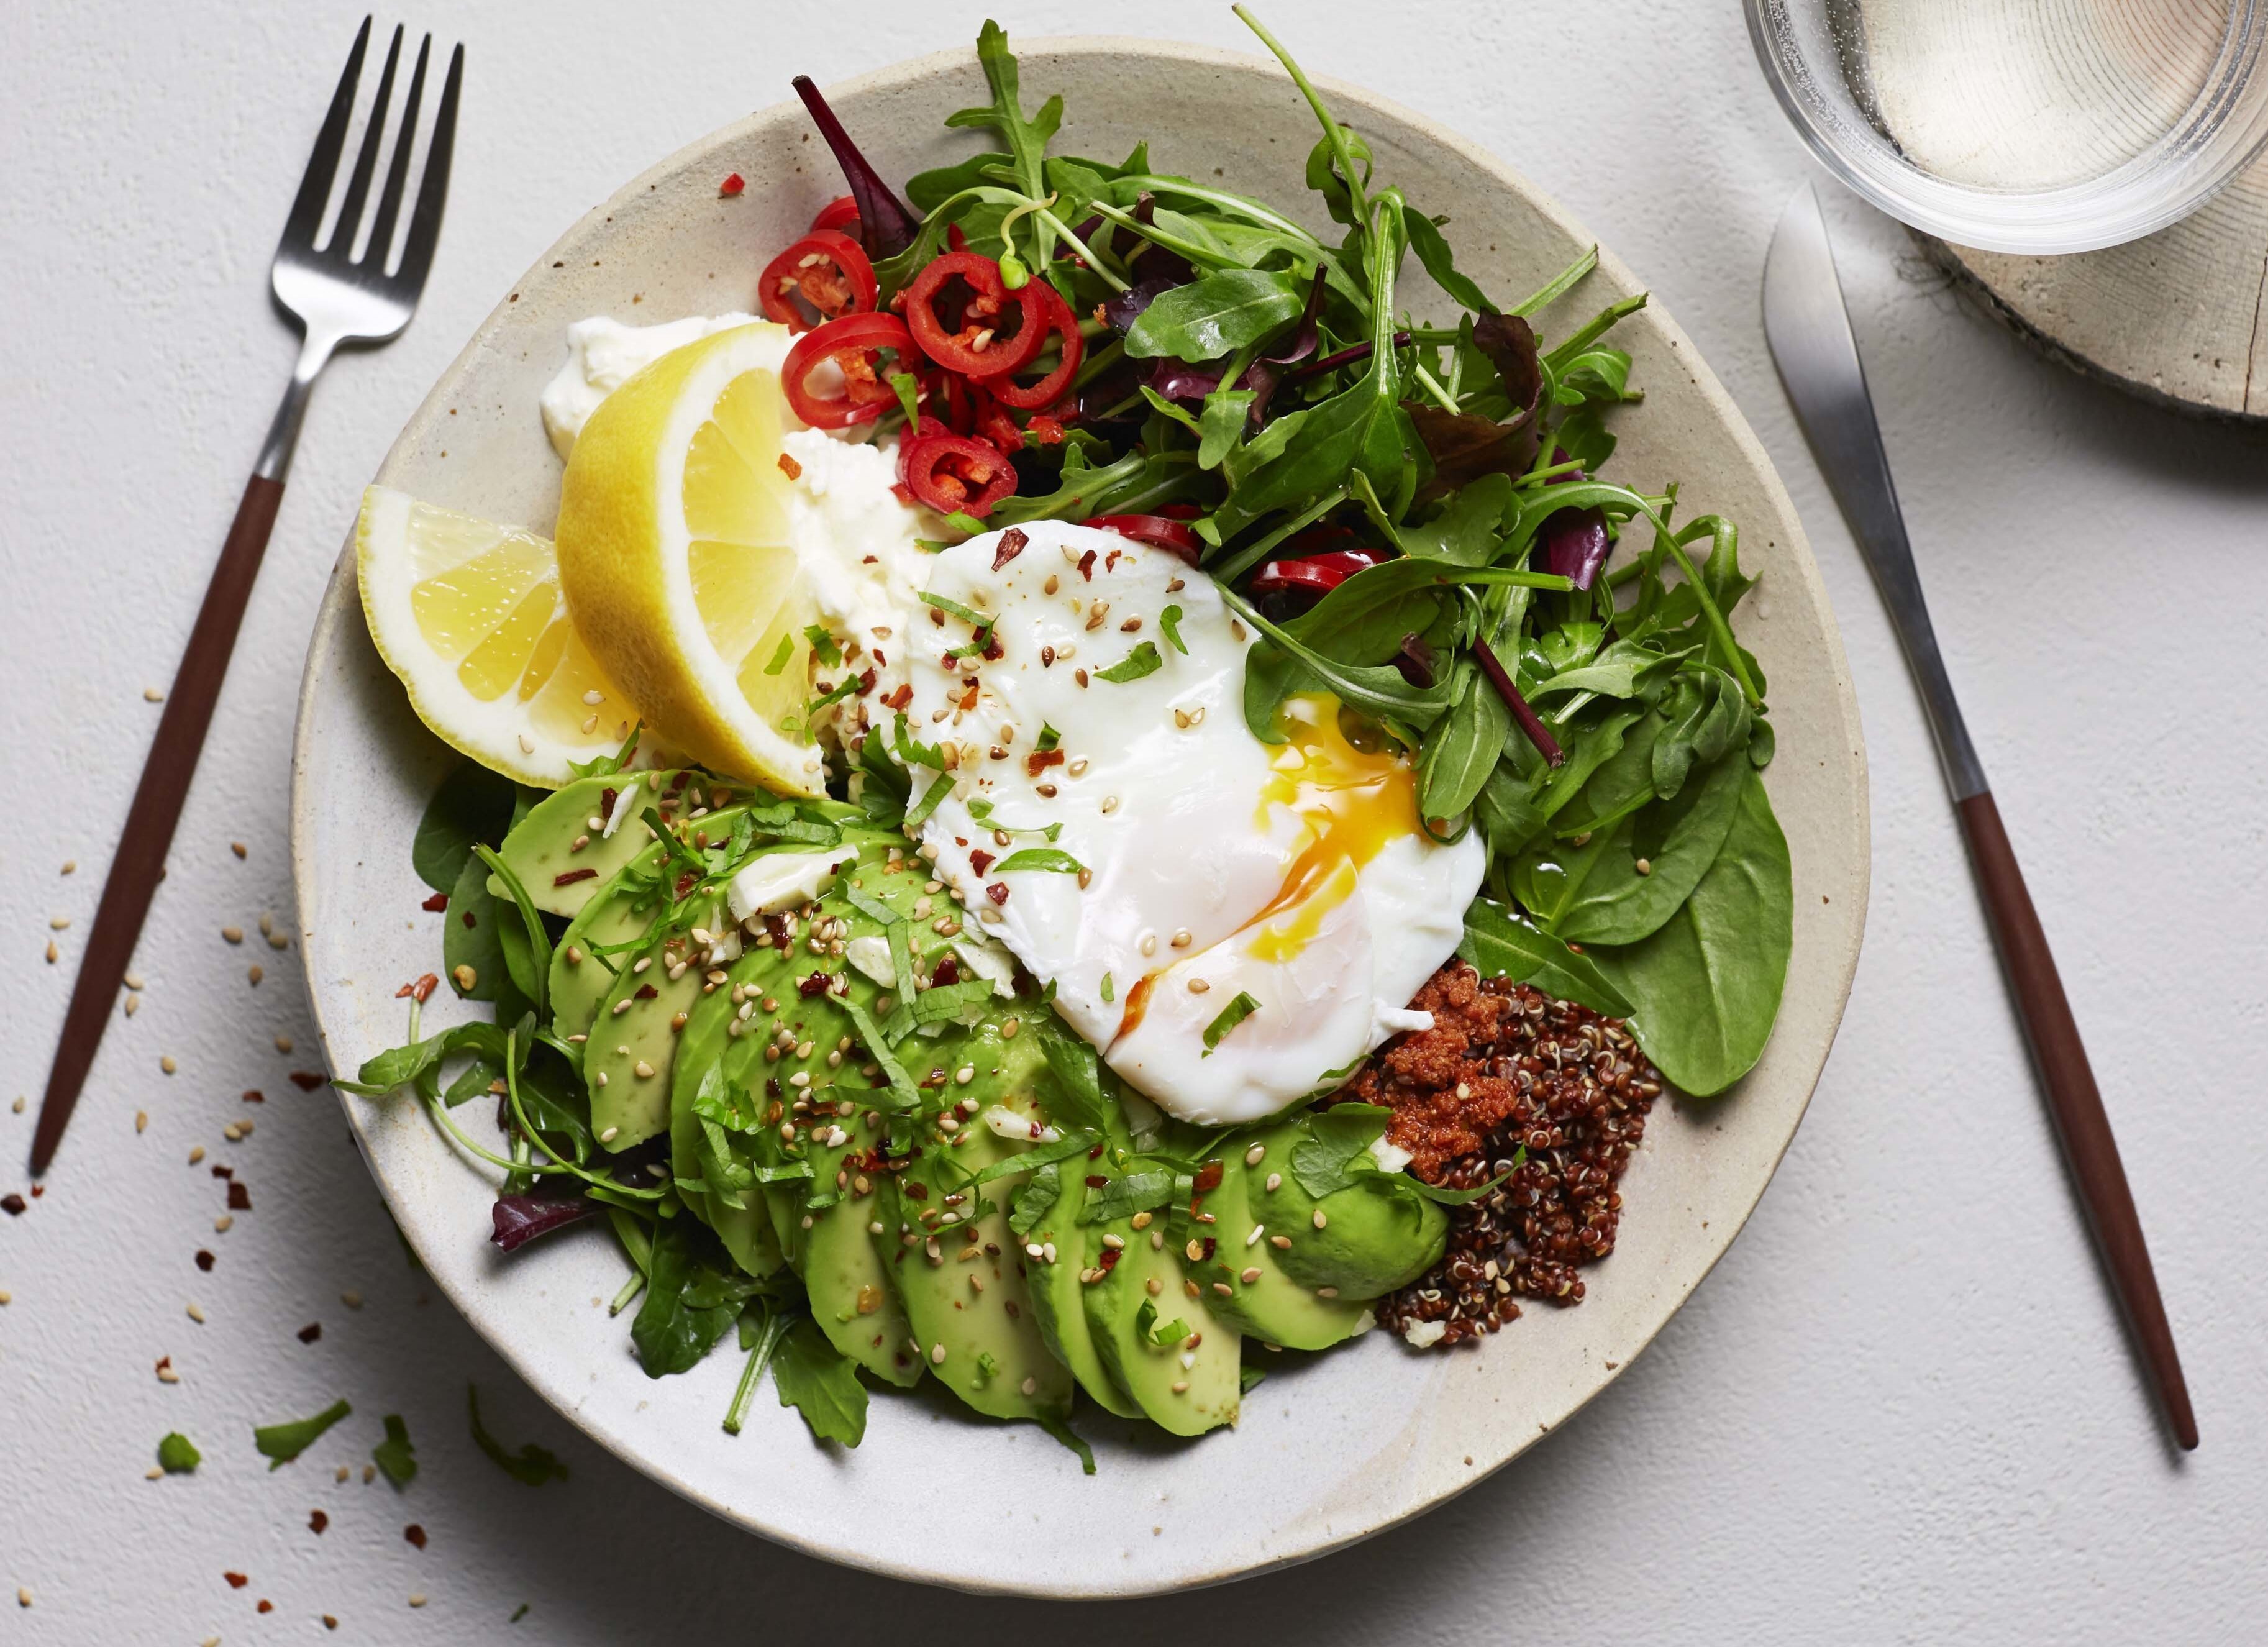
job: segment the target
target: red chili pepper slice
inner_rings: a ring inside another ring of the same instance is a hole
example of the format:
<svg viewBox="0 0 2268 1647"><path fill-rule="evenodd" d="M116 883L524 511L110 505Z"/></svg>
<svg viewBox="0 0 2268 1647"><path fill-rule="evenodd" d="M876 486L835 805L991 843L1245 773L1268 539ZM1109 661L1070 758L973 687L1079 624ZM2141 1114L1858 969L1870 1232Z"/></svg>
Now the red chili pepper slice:
<svg viewBox="0 0 2268 1647"><path fill-rule="evenodd" d="M1366 549L1327 552L1299 558L1271 560L1264 564L1248 585L1253 594L1270 594L1298 591L1323 595L1359 572L1384 561L1386 556Z"/></svg>
<svg viewBox="0 0 2268 1647"><path fill-rule="evenodd" d="M1036 414L1028 420L1025 431L1027 437L1042 446L1060 444L1066 439L1066 429L1059 418L1047 414Z"/></svg>
<svg viewBox="0 0 2268 1647"><path fill-rule="evenodd" d="M885 378L876 357L885 349L896 352L898 370L910 370L915 358L913 341L904 323L891 314L862 314L828 321L803 336L790 351L783 373L783 383L791 408L808 426L833 430L873 421L898 401ZM826 399L813 390L807 380L821 362L832 362L844 377L843 393Z"/></svg>
<svg viewBox="0 0 2268 1647"><path fill-rule="evenodd" d="M1035 278L1013 295L1027 300L1024 329L1018 337L1020 358L1007 364L988 363L984 373L985 386L1002 404L1027 410L1050 406L1070 388L1083 358L1083 340L1075 314L1049 284ZM1033 384L1019 384L1009 374L1038 355L1049 331L1061 337L1061 355L1057 365ZM1039 294L1039 316L1033 315L1030 294Z"/></svg>
<svg viewBox="0 0 2268 1647"><path fill-rule="evenodd" d="M926 410L942 421L946 428L957 434L969 434L974 428L975 410L970 386L965 378L940 368L932 368L924 377Z"/></svg>
<svg viewBox="0 0 2268 1647"><path fill-rule="evenodd" d="M813 231L836 231L850 233L860 219L856 199L848 194L832 201L815 216L810 226Z"/></svg>
<svg viewBox="0 0 2268 1647"><path fill-rule="evenodd" d="M1202 541L1189 527L1162 514L1140 513L1106 515L1090 518L1082 523L1088 527L1101 529L1174 553L1192 566L1197 565L1203 546Z"/></svg>
<svg viewBox="0 0 2268 1647"><path fill-rule="evenodd" d="M878 284L867 255L850 237L833 230L814 230L792 244L768 264L758 279L758 300L766 317L799 332L813 326L794 301L799 296L826 321L874 309Z"/></svg>
<svg viewBox="0 0 2268 1647"><path fill-rule="evenodd" d="M905 289L903 307L907 322L924 351L941 366L973 378L1009 372L1025 364L1045 335L1046 300L1038 294L1052 291L1035 281L1012 294L1007 290L996 262L972 253L953 251L931 261ZM948 282L958 276L972 294L961 307L957 329L949 330L934 306ZM999 323L1012 307L1020 310L1020 329L1005 340L998 336Z"/></svg>
<svg viewBox="0 0 2268 1647"><path fill-rule="evenodd" d="M1005 454L1012 454L1025 446L1024 432L989 393L990 380L981 380L968 385L972 410L972 428L969 432L992 444Z"/></svg>
<svg viewBox="0 0 2268 1647"><path fill-rule="evenodd" d="M902 439L899 450L900 479L917 501L944 513L960 512L981 518L1017 489L1017 474L1006 457L984 441L948 432L932 420L924 418L919 433Z"/></svg>

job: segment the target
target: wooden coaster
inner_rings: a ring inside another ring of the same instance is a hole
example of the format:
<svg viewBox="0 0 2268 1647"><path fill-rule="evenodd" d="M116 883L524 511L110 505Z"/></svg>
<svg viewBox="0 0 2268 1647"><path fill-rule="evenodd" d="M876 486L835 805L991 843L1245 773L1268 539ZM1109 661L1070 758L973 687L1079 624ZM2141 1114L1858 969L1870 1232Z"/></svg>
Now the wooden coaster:
<svg viewBox="0 0 2268 1647"><path fill-rule="evenodd" d="M2215 418L2268 423L2268 161L2264 159L2189 218L2140 240L2099 251L2058 257L2014 255L1959 247L1918 233L1926 251L1975 302L2056 360L2154 402Z"/></svg>

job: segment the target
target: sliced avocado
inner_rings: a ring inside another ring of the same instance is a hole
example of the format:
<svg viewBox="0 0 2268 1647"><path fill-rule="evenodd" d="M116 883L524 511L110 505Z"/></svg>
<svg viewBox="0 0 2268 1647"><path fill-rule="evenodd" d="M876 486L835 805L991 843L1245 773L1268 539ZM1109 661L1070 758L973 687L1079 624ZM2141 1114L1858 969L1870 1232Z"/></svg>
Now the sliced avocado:
<svg viewBox="0 0 2268 1647"><path fill-rule="evenodd" d="M1265 1129L1256 1139L1265 1146L1266 1155L1248 1192L1250 1211L1267 1229L1275 1264L1292 1282L1316 1291L1322 1299L1357 1300L1380 1297L1424 1274L1440 1258L1446 1245L1448 1218L1441 1207L1421 1194L1403 1174L1368 1170L1366 1157L1358 1157L1351 1183L1318 1199L1308 1193L1293 1165L1293 1150L1315 1134L1311 1118L1303 1113ZM1290 1244L1276 1245L1278 1236Z"/></svg>
<svg viewBox="0 0 2268 1647"><path fill-rule="evenodd" d="M715 780L677 770L614 774L576 779L534 805L512 830L499 849L499 856L519 878L538 909L566 917L576 916L610 878L652 842L653 835L640 816L660 798L676 796L679 803L662 811L684 816L731 794ZM625 814L610 836L605 829L619 799L636 784L639 791L627 799ZM506 896L502 882L492 875L488 882L493 896ZM708 794L687 793L695 782L706 787Z"/></svg>
<svg viewBox="0 0 2268 1647"><path fill-rule="evenodd" d="M660 905L657 895L640 906L641 895L652 892L652 866L660 859L662 848L650 842L644 852L614 875L576 915L552 949L548 990L556 1030L563 1038L586 1033L630 956L627 950L601 957L600 949L634 940L649 927Z"/></svg>
<svg viewBox="0 0 2268 1647"><path fill-rule="evenodd" d="M1098 1350L1114 1378L1151 1420L1174 1434L1192 1437L1237 1420L1241 1390L1241 1336L1235 1326L1215 1313L1195 1281L1185 1279L1178 1254L1167 1250L1165 1214L1143 1216L1146 1228L1136 1229L1130 1218L1087 1228L1094 1237L1096 1264L1085 1272L1083 1304ZM1111 1236L1124 1244L1108 1272L1096 1274Z"/></svg>
<svg viewBox="0 0 2268 1647"><path fill-rule="evenodd" d="M667 1127L681 1013L688 1016L709 986L706 971L696 962L707 952L691 935L692 927L708 931L725 918L721 897L691 912L686 930L671 933L633 957L626 955L593 1022L584 1051L584 1070L590 1085L593 1126L604 1148L618 1153L653 1136Z"/></svg>
<svg viewBox="0 0 2268 1647"><path fill-rule="evenodd" d="M1014 1152L979 1122L952 1133L930 1129L919 1142L924 1154L876 1198L884 1231L871 1237L904 1301L914 1339L930 1370L970 1407L990 1415L1012 1419L1058 1420L1069 1414L1073 1391L1072 1374L1049 1351L1039 1331L1027 1282L1027 1257L1008 1226L1005 1210L1017 1177L994 1178L956 1205L946 1204L954 1185ZM958 1216L982 1200L988 1208L966 1222Z"/></svg>
<svg viewBox="0 0 2268 1647"><path fill-rule="evenodd" d="M1087 1200L1087 1160L1078 1156L1056 1163L1061 1188L1057 1200L1025 1237L1027 1245L1042 1246L1042 1259L1027 1266L1027 1281L1033 1309L1043 1340L1053 1355L1070 1369L1080 1387L1107 1410L1127 1418L1143 1417L1142 1408L1116 1383L1096 1344L1085 1308L1081 1276L1091 1262L1090 1251L1096 1232L1079 1221Z"/></svg>
<svg viewBox="0 0 2268 1647"><path fill-rule="evenodd" d="M841 1121L850 1136L843 1146L814 1149L812 1190L804 1196L805 1210L797 1222L801 1237L799 1269L805 1281L814 1318L838 1350L887 1382L909 1387L921 1377L925 1363L915 1351L909 1314L869 1229L883 1202L870 1176L859 1171L853 1156L861 1154L875 1133L865 1125L870 1111ZM833 1203L814 1209L811 1204L832 1193Z"/></svg>
<svg viewBox="0 0 2268 1647"><path fill-rule="evenodd" d="M1282 1172L1288 1148L1278 1139L1266 1134L1257 1140L1232 1141L1219 1185L1203 1196L1202 1208L1216 1219L1210 1231L1216 1244L1210 1259L1189 1266L1191 1275L1208 1289L1210 1306L1252 1336L1280 1348L1322 1350L1361 1333L1371 1326L1373 1316L1365 1303L1345 1298L1326 1298L1288 1277L1276 1262L1278 1249L1270 1243L1269 1227L1252 1212L1251 1199L1270 1172ZM1250 1149L1260 1150L1260 1158L1248 1167Z"/></svg>
<svg viewBox="0 0 2268 1647"><path fill-rule="evenodd" d="M728 993L720 989L699 999L679 1040L671 1075L671 1150L679 1193L691 1211L713 1229L740 1267L760 1280L777 1272L786 1261L775 1235L760 1185L740 1193L740 1207L686 1185L699 1171L698 1119L691 1103L704 1071L721 1061L728 1081L746 1090L755 1046L728 1034L733 1011ZM744 956L730 971L736 976L747 969L751 956Z"/></svg>

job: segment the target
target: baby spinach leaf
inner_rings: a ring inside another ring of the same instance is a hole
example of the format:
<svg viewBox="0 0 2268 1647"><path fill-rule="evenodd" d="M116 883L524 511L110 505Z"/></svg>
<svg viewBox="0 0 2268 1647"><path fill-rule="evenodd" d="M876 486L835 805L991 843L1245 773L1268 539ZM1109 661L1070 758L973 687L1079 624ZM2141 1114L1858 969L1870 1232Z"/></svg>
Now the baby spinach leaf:
<svg viewBox="0 0 2268 1647"><path fill-rule="evenodd" d="M158 1465L167 1473L194 1473L202 1460L200 1451L183 1435L175 1430L163 1437L158 1445L157 1455Z"/></svg>
<svg viewBox="0 0 2268 1647"><path fill-rule="evenodd" d="M500 843L513 810L515 787L510 780L468 760L452 772L441 783L424 809L412 842L412 864L419 876L435 891L450 894L454 889L475 843Z"/></svg>
<svg viewBox="0 0 2268 1647"><path fill-rule="evenodd" d="M1105 1095L1099 1056L1092 1045L1064 1028L1050 1013L1027 1023L1027 1031L1036 1034L1054 1083L1043 1104L1050 1119L1061 1126L1105 1131L1116 1107Z"/></svg>
<svg viewBox="0 0 2268 1647"><path fill-rule="evenodd" d="M1637 819L1626 849L1609 850L1599 859L1576 894L1550 923L1553 933L1565 941L1604 944L1632 944L1659 929L1687 898L1715 860L1732 826L1751 768L1744 759L1724 758L1675 802L1659 802ZM1635 867L1641 860L1648 866L1643 875ZM1667 815L1655 824L1654 812Z"/></svg>
<svg viewBox="0 0 2268 1647"><path fill-rule="evenodd" d="M405 1487L416 1476L418 1467L405 1422L400 1414L387 1414L384 1419L385 1439L372 1450L372 1459L377 1466L397 1489Z"/></svg>
<svg viewBox="0 0 2268 1647"><path fill-rule="evenodd" d="M503 908L488 890L489 868L475 857L468 847L445 912L442 944L444 972L452 987L461 998L486 1001L497 1001L499 987L510 976L499 932ZM466 984L459 968L470 968L471 985Z"/></svg>
<svg viewBox="0 0 2268 1647"><path fill-rule="evenodd" d="M781 1405L799 1410L815 1440L833 1440L850 1449L857 1447L863 1437L868 1403L867 1392L858 1377L856 1367L835 1348L817 1325L806 1317L797 1321L778 1342L770 1363Z"/></svg>
<svg viewBox="0 0 2268 1647"><path fill-rule="evenodd" d="M732 1327L737 1306L718 1303L703 1309L688 1302L685 1292L701 1272L685 1217L661 1221L655 1229L648 1269L646 1294L631 1328L631 1337L647 1376L656 1378L686 1371L696 1366Z"/></svg>
<svg viewBox="0 0 2268 1647"><path fill-rule="evenodd" d="M1499 975L1532 985L1547 994L1581 1004L1610 1016L1627 1016L1632 1009L1629 1000L1607 978L1589 956L1571 951L1564 942L1546 935L1498 903L1476 898L1465 913L1465 935L1456 952L1485 977Z"/></svg>
<svg viewBox="0 0 2268 1647"><path fill-rule="evenodd" d="M1666 725L1652 750L1652 774L1656 794L1667 799L1678 794L1694 764L1714 762L1729 750L1747 746L1753 712L1739 684L1724 670L1705 665L1680 671L1662 707Z"/></svg>
<svg viewBox="0 0 2268 1647"><path fill-rule="evenodd" d="M524 1444L517 1453L511 1452L483 1424L480 1413L476 1386L468 1383L468 1391L469 1427L473 1439L482 1452L505 1472L528 1486L541 1486L555 1477L563 1481L569 1475L568 1467L549 1451L532 1443Z"/></svg>
<svg viewBox="0 0 2268 1647"><path fill-rule="evenodd" d="M328 1429L350 1414L351 1407L342 1399L310 1418L254 1428L255 1448L270 1460L270 1471L297 1458Z"/></svg>
<svg viewBox="0 0 2268 1647"><path fill-rule="evenodd" d="M1289 1156L1292 1174L1307 1194L1318 1200L1353 1185L1358 1175L1378 1171L1369 1153L1371 1143L1384 1134L1393 1112L1382 1106L1347 1104L1316 1112L1307 1119L1307 1134L1293 1145Z"/></svg>
<svg viewBox="0 0 2268 1647"><path fill-rule="evenodd" d="M1660 929L1638 944L1588 951L1599 970L1633 1006L1631 1015L1640 1045L1672 1083L1696 1097L1720 1093L1751 1068L1762 1053L1778 1011L1793 939L1793 895L1788 848L1756 771L1735 761L1741 778L1739 807L1718 856L1688 898Z"/></svg>
<svg viewBox="0 0 2268 1647"><path fill-rule="evenodd" d="M1298 318L1306 305L1306 283L1286 270L1233 268L1220 270L1160 294L1136 321L1125 336L1126 354L1138 358L1169 357L1194 364L1213 360L1257 344Z"/></svg>

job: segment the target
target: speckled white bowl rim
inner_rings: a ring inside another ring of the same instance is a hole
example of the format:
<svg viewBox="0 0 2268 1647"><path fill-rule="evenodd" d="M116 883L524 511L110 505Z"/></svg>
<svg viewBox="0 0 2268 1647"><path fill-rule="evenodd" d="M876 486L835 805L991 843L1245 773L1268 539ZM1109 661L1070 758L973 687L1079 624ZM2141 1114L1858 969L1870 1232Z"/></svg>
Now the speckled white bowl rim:
<svg viewBox="0 0 2268 1647"><path fill-rule="evenodd" d="M1685 513L1719 509L1742 525L1743 565L1764 573L1742 627L1770 673L1779 755L1766 776L1794 856L1797 942L1778 1029L1762 1064L1728 1097L1660 1104L1629 1175L1623 1237L1578 1310L1538 1307L1477 1349L1418 1358L1382 1335L1274 1376L1251 1393L1239 1429L1175 1447L1081 1407L1102 1467L1090 1479L1036 1429L970 1422L945 1400L877 1392L865 1444L852 1454L815 1445L765 1392L737 1440L717 1427L741 1358L725 1348L689 1376L650 1384L629 1356L626 1326L585 1301L614 1293L623 1271L595 1226L501 1260L482 1239L490 1181L447 1148L414 1103L342 1098L348 1122L405 1235L447 1298L526 1381L602 1446L715 1514L812 1555L891 1575L976 1591L1069 1597L1125 1597L1218 1582L1314 1557L1415 1517L1501 1466L1572 1414L1645 1348L1725 1252L1762 1194L1801 1118L1838 1024L1861 942L1870 864L1865 751L1840 635L1791 503L1742 417L1668 314L1653 305L1619 329L1648 398L1618 413L1620 476L1683 481ZM638 321L749 306L754 270L841 186L799 104L781 104L720 129L648 171L571 229L494 310L407 425L376 478L434 501L547 529L558 475L535 416L534 393L562 357L564 321L601 310ZM454 758L418 726L363 630L350 534L316 621L298 708L291 814L295 879L313 1004L330 1068L345 1071L402 1036L398 983L435 966L438 936L407 858L423 799ZM1159 170L1222 167L1224 185L1304 208L1297 172L1315 130L1292 85L1269 59L1177 43L1086 37L1018 41L1027 100L1064 91L1070 114L1056 151L1114 157L1148 135ZM1452 237L1468 271L1504 294L1530 290L1590 241L1561 210L1487 151L1353 85L1318 83L1420 209L1453 211ZM973 55L964 48L891 66L830 90L829 100L890 177L971 148L941 129L944 114L984 97ZM1640 283L1607 252L1595 277L1543 318L1547 336ZM941 1483L986 1482L948 1540L932 1515ZM720 201L716 183L736 169L751 181L740 201ZM443 991L428 1023L459 1016Z"/></svg>

